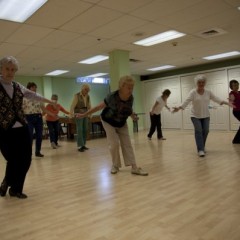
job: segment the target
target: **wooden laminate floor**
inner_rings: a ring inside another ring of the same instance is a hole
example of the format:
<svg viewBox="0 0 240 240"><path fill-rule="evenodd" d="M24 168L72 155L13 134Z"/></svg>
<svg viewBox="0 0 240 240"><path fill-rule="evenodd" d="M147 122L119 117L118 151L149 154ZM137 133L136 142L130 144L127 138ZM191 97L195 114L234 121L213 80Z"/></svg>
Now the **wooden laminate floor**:
<svg viewBox="0 0 240 240"><path fill-rule="evenodd" d="M196 148L192 131L164 130L164 136L168 139L164 141L158 141L155 135L150 142L145 131L134 134L134 147L138 164L150 173L147 177L131 175L130 168L123 167L117 175L110 175L111 161L105 138L89 140L86 145L91 149L83 153L77 152L75 141L60 140L61 148L52 150L48 141L44 139L42 153L46 156L42 159L33 157L32 164L26 180L24 192L30 196L25 200L18 199L7 196L0 198L0 240L59 240L161 240L240 240L240 145L232 145L233 132L210 132L207 144L207 154L205 158L199 158L196 153ZM5 162L0 155L0 178L2 179L4 172Z"/></svg>

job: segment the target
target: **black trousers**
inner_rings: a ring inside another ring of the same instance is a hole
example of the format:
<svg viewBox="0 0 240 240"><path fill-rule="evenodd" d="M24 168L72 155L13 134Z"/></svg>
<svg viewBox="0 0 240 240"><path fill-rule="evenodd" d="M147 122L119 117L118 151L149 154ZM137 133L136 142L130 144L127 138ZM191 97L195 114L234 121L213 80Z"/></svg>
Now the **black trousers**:
<svg viewBox="0 0 240 240"><path fill-rule="evenodd" d="M232 143L240 143L240 126L235 136L234 135L234 140L233 138ZM240 111L233 111L233 115L240 121Z"/></svg>
<svg viewBox="0 0 240 240"><path fill-rule="evenodd" d="M0 150L6 161L5 180L9 186L11 186L12 191L19 193L22 193L23 188L26 175L28 171L31 164L32 148L30 135L29 130L27 126L16 128L12 128L6 131L0 129Z"/></svg>
<svg viewBox="0 0 240 240"><path fill-rule="evenodd" d="M157 138L159 139L163 137L162 133L161 124L161 114L156 115L156 114L151 115L150 113L150 116L151 124L150 129L148 135L148 136L150 139L157 128Z"/></svg>

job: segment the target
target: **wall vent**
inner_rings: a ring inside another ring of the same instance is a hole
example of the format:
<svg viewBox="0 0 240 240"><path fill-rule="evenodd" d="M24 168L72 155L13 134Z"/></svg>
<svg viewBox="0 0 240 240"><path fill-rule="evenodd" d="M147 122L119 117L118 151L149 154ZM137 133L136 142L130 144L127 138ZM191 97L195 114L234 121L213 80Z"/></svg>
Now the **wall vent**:
<svg viewBox="0 0 240 240"><path fill-rule="evenodd" d="M129 61L135 63L142 62L139 60L130 58Z"/></svg>
<svg viewBox="0 0 240 240"><path fill-rule="evenodd" d="M201 37L204 38L209 38L225 34L228 33L224 30L219 28L213 28L206 30L202 32L196 34L196 35Z"/></svg>

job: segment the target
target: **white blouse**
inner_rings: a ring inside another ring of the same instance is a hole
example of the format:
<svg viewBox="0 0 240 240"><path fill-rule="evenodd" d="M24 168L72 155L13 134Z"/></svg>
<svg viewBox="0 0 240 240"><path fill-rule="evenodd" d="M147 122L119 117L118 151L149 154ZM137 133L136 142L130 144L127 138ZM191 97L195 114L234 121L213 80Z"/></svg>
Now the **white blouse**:
<svg viewBox="0 0 240 240"><path fill-rule="evenodd" d="M192 102L191 111L191 117L200 118L205 118L210 117L209 106L210 100L211 100L220 104L223 100L222 100L214 95L210 90L204 89L204 93L202 95L198 93L196 89L192 89L189 93L188 97L186 99L182 104L180 107L184 109L185 109L190 102Z"/></svg>

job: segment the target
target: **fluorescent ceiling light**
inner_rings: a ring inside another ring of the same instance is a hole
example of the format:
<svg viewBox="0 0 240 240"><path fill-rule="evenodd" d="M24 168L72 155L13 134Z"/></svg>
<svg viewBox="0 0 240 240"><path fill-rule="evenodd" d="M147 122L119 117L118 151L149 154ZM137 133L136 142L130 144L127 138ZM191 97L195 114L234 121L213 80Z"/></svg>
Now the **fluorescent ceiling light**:
<svg viewBox="0 0 240 240"><path fill-rule="evenodd" d="M43 5L48 1L46 0L0 0L0 10L1 8L0 15L0 19L7 20L11 21L18 22L22 23L23 22L27 19Z"/></svg>
<svg viewBox="0 0 240 240"><path fill-rule="evenodd" d="M96 56L83 60L77 63L88 64L93 64L98 62L103 61L109 58L108 56L102 55L96 55Z"/></svg>
<svg viewBox="0 0 240 240"><path fill-rule="evenodd" d="M224 58L232 56L240 55L240 52L238 51L233 51L231 52L223 53L215 55L207 56L208 57L203 57L203 59L208 60L212 60L217 59Z"/></svg>
<svg viewBox="0 0 240 240"><path fill-rule="evenodd" d="M147 69L149 71L157 71L167 69L168 69L176 67L172 65L165 65L161 66L153 68Z"/></svg>
<svg viewBox="0 0 240 240"><path fill-rule="evenodd" d="M94 74L86 76L87 77L98 77L107 75L109 73L97 73L95 74Z"/></svg>
<svg viewBox="0 0 240 240"><path fill-rule="evenodd" d="M57 70L50 72L44 75L49 76L55 76L63 74L69 72L68 70Z"/></svg>
<svg viewBox="0 0 240 240"><path fill-rule="evenodd" d="M155 35L151 37L149 37L145 39L139 40L141 41L134 42L134 44L139 45L146 46L150 46L164 42L174 39L179 38L186 35L186 34L178 32L174 30L169 30L171 31L168 31Z"/></svg>
<svg viewBox="0 0 240 240"><path fill-rule="evenodd" d="M101 84L105 83L106 79L104 78L93 78L92 83L101 83Z"/></svg>
<svg viewBox="0 0 240 240"><path fill-rule="evenodd" d="M238 10L240 10L240 7L238 7Z"/></svg>

